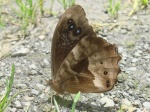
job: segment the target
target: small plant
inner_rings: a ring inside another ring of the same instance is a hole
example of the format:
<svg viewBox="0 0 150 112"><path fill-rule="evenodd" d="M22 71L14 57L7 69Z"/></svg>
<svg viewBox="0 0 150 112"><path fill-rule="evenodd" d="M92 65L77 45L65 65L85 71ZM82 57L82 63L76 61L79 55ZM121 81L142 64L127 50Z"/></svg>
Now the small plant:
<svg viewBox="0 0 150 112"><path fill-rule="evenodd" d="M11 97L10 98L10 94L12 87L14 79L15 67L13 63L12 67L10 79L8 81L8 77L6 80L6 86L5 90L6 90L5 94L1 97L0 98L0 112L4 112L13 99L17 97L17 95L23 92L27 91L28 90L23 90L18 92L14 95Z"/></svg>
<svg viewBox="0 0 150 112"><path fill-rule="evenodd" d="M76 95L73 102L72 107L72 108L71 112L75 112L75 108L78 100L80 96L80 90ZM56 100L54 96L54 102L57 112L60 112L60 110Z"/></svg>
<svg viewBox="0 0 150 112"><path fill-rule="evenodd" d="M72 111L70 112L75 112L75 108L78 100L80 96L80 91L76 94L72 107Z"/></svg>
<svg viewBox="0 0 150 112"><path fill-rule="evenodd" d="M116 112L124 112L125 109L124 109L122 105L119 110Z"/></svg>
<svg viewBox="0 0 150 112"><path fill-rule="evenodd" d="M13 97L9 99L9 94L10 94L12 88L13 80L14 80L14 71L15 71L15 67L14 67L14 64L12 65L12 70L11 70L11 77L10 77L10 80L8 80L8 78L6 79L6 93L5 93L6 94L1 97L1 99L0 99L0 112L3 112L10 103L11 102ZM8 99L9 99L9 100Z"/></svg>
<svg viewBox="0 0 150 112"><path fill-rule="evenodd" d="M44 1L43 0L39 0L39 4L38 2L40 9L41 14L42 16L44 12L43 7L43 3Z"/></svg>
<svg viewBox="0 0 150 112"><path fill-rule="evenodd" d="M51 0L50 12L52 14L53 14L52 9L54 4L54 0Z"/></svg>
<svg viewBox="0 0 150 112"><path fill-rule="evenodd" d="M3 22L3 17L1 13L2 13L0 9L0 27L3 28L5 27L4 20Z"/></svg>
<svg viewBox="0 0 150 112"><path fill-rule="evenodd" d="M116 3L116 0L109 0L109 8L107 10L109 14L110 15L114 17L115 18L119 17L118 16L118 12L120 8L120 0L118 0Z"/></svg>
<svg viewBox="0 0 150 112"><path fill-rule="evenodd" d="M2 15L2 6L3 4L1 2L3 1L0 1L0 26L2 28L6 27L5 26L4 21L4 17Z"/></svg>
<svg viewBox="0 0 150 112"><path fill-rule="evenodd" d="M9 81L7 77L6 82L6 92L4 96L3 94L3 96L0 100L0 112L3 112L8 106L13 99L13 97L10 98L9 96L12 88L12 86L14 79L14 75L15 67L13 63L11 73L10 79Z"/></svg>
<svg viewBox="0 0 150 112"><path fill-rule="evenodd" d="M58 0L59 3L63 6L64 10L65 10L70 7L74 5L75 4L75 0Z"/></svg>
<svg viewBox="0 0 150 112"><path fill-rule="evenodd" d="M30 22L31 23L35 25L37 24L35 24L36 22L36 13L39 7L42 12L43 10L43 0L38 0L37 4L35 4L37 3L33 4L33 0L26 0L24 3L23 0L16 0L16 2L20 10L19 16L21 19L21 23L23 32L25 35L28 26Z"/></svg>
<svg viewBox="0 0 150 112"><path fill-rule="evenodd" d="M138 10L138 6L139 4L138 0L133 0L133 4L132 9L129 14L129 16L130 16Z"/></svg>
<svg viewBox="0 0 150 112"><path fill-rule="evenodd" d="M131 16L132 15L140 9L146 8L148 6L149 0L134 0L132 1L133 3L132 10L130 11L129 16Z"/></svg>
<svg viewBox="0 0 150 112"><path fill-rule="evenodd" d="M140 0L140 2L142 6L142 8L146 8L148 6L149 0Z"/></svg>

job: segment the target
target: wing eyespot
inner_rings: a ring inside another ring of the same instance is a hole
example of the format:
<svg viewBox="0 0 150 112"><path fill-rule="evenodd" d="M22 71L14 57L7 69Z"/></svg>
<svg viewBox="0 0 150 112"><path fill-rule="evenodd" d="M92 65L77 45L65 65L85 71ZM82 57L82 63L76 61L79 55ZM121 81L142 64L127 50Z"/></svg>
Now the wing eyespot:
<svg viewBox="0 0 150 112"><path fill-rule="evenodd" d="M108 84L107 82L106 87L109 88L110 86L109 82Z"/></svg>
<svg viewBox="0 0 150 112"><path fill-rule="evenodd" d="M73 19L69 19L68 21L68 25L74 23L74 20Z"/></svg>
<svg viewBox="0 0 150 112"><path fill-rule="evenodd" d="M106 75L109 73L106 71L104 71L103 74Z"/></svg>
<svg viewBox="0 0 150 112"><path fill-rule="evenodd" d="M108 80L106 80L107 85L109 83L111 82Z"/></svg>
<svg viewBox="0 0 150 112"><path fill-rule="evenodd" d="M103 64L103 61L100 61L100 64Z"/></svg>
<svg viewBox="0 0 150 112"><path fill-rule="evenodd" d="M68 30L72 30L75 29L76 25L73 23L68 25Z"/></svg>
<svg viewBox="0 0 150 112"><path fill-rule="evenodd" d="M76 36L80 35L82 32L82 31L81 27L76 28L73 32L73 35Z"/></svg>
<svg viewBox="0 0 150 112"><path fill-rule="evenodd" d="M72 30L76 28L76 25L73 19L69 19L67 23L68 25L68 30Z"/></svg>

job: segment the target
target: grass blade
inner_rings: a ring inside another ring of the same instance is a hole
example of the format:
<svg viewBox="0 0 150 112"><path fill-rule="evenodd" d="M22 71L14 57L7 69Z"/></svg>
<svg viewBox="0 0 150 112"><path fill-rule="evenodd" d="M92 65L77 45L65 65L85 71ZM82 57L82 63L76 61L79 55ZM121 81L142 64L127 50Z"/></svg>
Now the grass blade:
<svg viewBox="0 0 150 112"><path fill-rule="evenodd" d="M56 100L54 96L54 102L57 112L60 112L60 110Z"/></svg>
<svg viewBox="0 0 150 112"><path fill-rule="evenodd" d="M75 97L72 107L72 112L76 112L75 111L76 104L80 96L80 92L81 94L80 90L77 95Z"/></svg>

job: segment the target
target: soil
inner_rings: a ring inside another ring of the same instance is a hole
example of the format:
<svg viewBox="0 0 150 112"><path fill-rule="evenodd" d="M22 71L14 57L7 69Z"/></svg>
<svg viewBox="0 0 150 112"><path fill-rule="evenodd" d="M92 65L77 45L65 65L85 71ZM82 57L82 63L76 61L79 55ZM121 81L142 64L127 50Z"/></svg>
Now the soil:
<svg viewBox="0 0 150 112"><path fill-rule="evenodd" d="M122 1L120 9L118 13L118 18L114 19L113 17L108 14L107 9L109 3L105 0L76 0L76 4L81 5L84 9L88 18L89 22L93 27L98 36L104 38L109 42L113 44L114 42L118 47L118 51L122 58L122 60L118 63L121 68L121 72L118 77L118 82L112 91L104 93L97 93L81 94L81 95L76 107L76 112L145 112L150 112L150 19L150 7L142 9L139 8L133 15L129 16L128 15L132 9L132 3L130 0ZM56 15L51 17L47 11L50 7L50 1L45 0L44 5L45 12L43 16L38 15L37 19L37 23L36 27L31 24L27 29L26 36L23 37L21 27L18 23L20 21L16 14L19 10L14 0L12 0L11 3L7 1L2 6L2 16L5 17L5 27L0 29L0 96L5 93L5 86L6 78L10 76L12 63L16 64L15 65L15 74L13 86L11 96L18 92L18 91L25 90L25 92L20 93L11 103L7 108L7 112L22 112L26 111L31 112L54 112L56 109L54 104L50 100L55 93L47 84L46 81L51 78L51 62L50 58L51 54L51 41L55 27L59 19L59 16L63 14L64 10L60 4L55 1L53 8L53 11ZM67 96L56 95L55 97L61 111L63 112L67 112L71 111L72 101L71 97L66 95ZM70 95L74 98L76 95Z"/></svg>

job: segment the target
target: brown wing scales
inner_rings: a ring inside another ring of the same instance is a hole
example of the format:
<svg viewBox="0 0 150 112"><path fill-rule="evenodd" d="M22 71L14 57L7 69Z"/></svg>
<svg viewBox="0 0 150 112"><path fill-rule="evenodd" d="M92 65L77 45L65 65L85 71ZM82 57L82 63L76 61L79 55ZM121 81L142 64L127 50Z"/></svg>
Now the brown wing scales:
<svg viewBox="0 0 150 112"><path fill-rule="evenodd" d="M116 45L113 45L109 43L105 40L99 37L97 37L92 28L88 23L88 21L85 16L85 13L82 7L75 5L67 10L62 17L59 22L56 28L52 42L52 73L53 78L49 82L52 88L59 93L69 92L70 93L76 93L80 91L84 93L99 93L108 91L112 89L116 83L117 79L117 75L119 74L120 70L119 65L118 67L118 62L121 58L118 54Z"/></svg>
<svg viewBox="0 0 150 112"><path fill-rule="evenodd" d="M82 38L86 35L95 35L95 34L92 28L88 23L88 21L85 17L85 13L82 7L76 5L66 10L66 11L61 18L57 25L53 36L52 43L51 53L52 53L51 57L52 61L52 76L55 76L56 73L62 63L66 57L80 40Z"/></svg>

